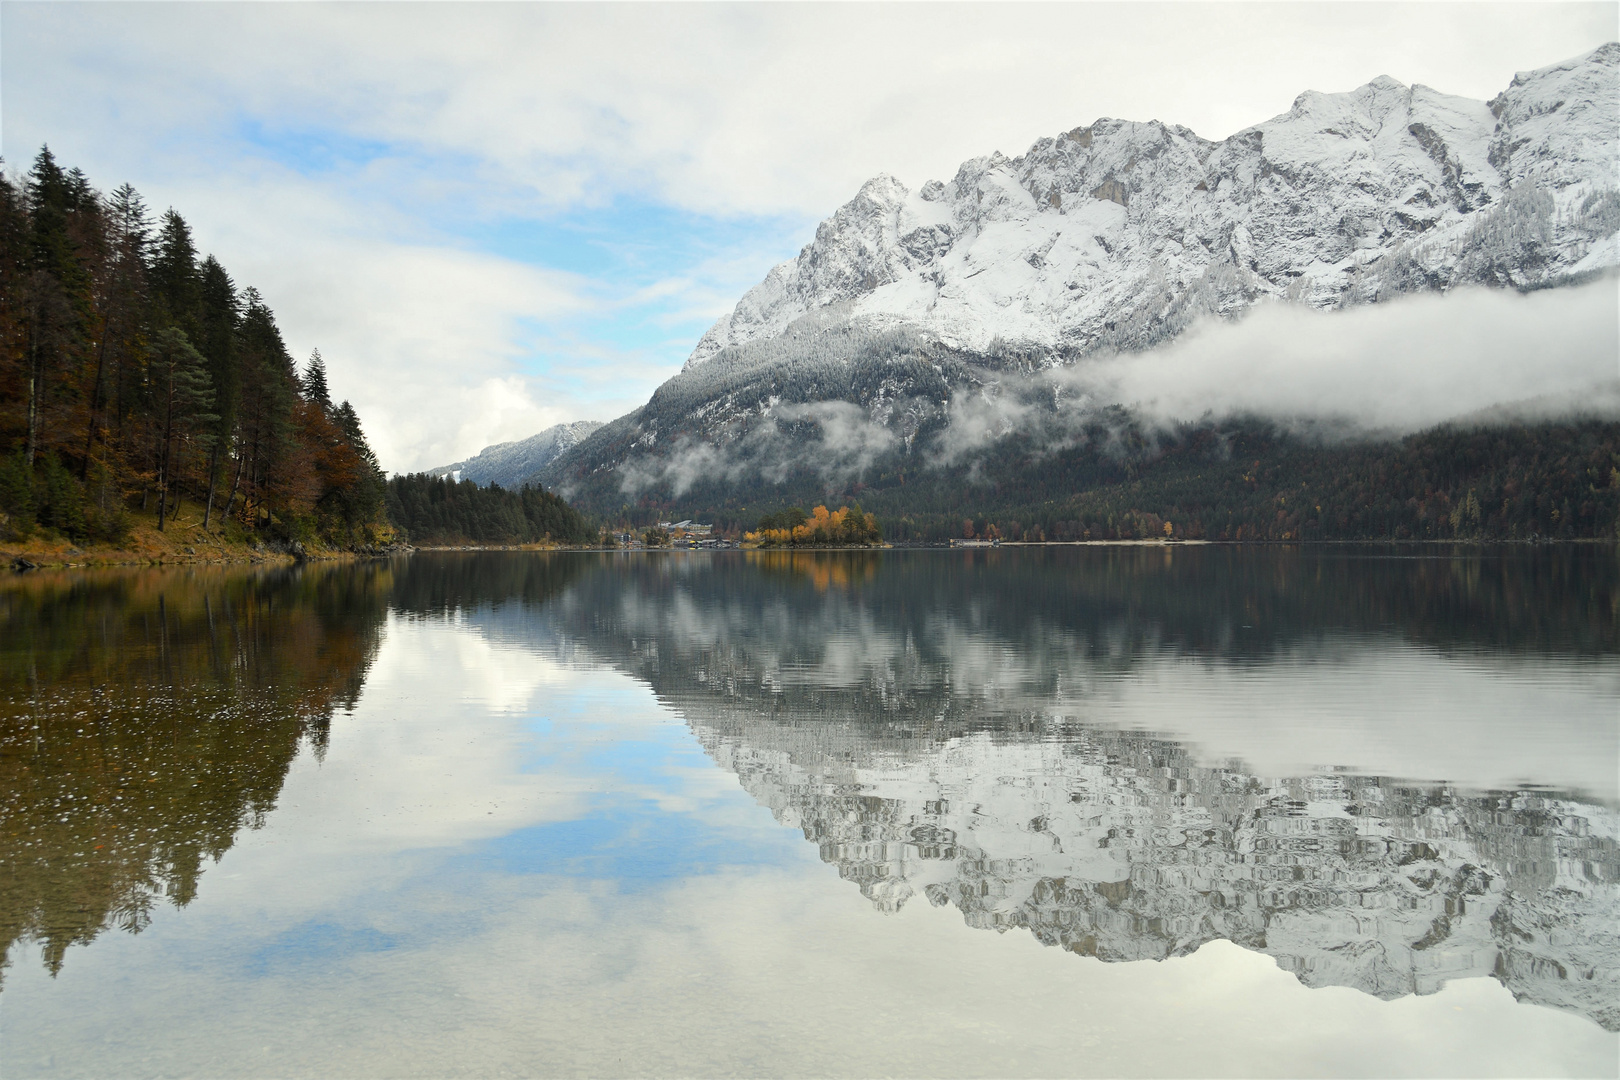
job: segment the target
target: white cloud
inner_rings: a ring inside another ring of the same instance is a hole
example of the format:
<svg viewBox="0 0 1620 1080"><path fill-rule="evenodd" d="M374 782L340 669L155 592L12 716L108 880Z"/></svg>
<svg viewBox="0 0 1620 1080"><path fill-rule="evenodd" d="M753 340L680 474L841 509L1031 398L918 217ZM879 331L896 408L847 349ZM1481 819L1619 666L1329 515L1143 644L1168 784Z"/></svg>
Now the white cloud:
<svg viewBox="0 0 1620 1080"><path fill-rule="evenodd" d="M354 401L380 459L391 469L421 468L456 460L461 451L531 434L548 425L575 418L565 403L536 401L546 382L521 377L516 370L530 350L530 321L579 317L601 307L593 282L477 252L383 236L344 220L358 209L298 177L244 175L236 184L215 188L179 188L175 201L196 224L200 248L217 252L241 284L257 286L277 313L290 350L301 364L317 346L327 363L334 394ZM260 207L261 215L247 218L224 204L241 197Z"/></svg>
<svg viewBox="0 0 1620 1080"><path fill-rule="evenodd" d="M1515 71L1564 59L1614 36L1613 5L1100 4L733 7L729 5L173 5L9 7L8 61L37 46L92 81L79 93L26 93L26 108L53 111L67 129L84 93L100 99L97 111L136 133L166 124L217 122L241 112L275 129L307 126L463 156L473 172L445 182L487 184L508 197L555 203L589 202L626 189L654 192L662 201L713 212L796 210L823 215L873 173L887 170L918 180L951 173L963 158L997 149L1015 153L1033 139L1106 115L1182 123L1213 138L1284 111L1302 89L1345 90L1382 73L1485 99L1502 89Z"/></svg>
<svg viewBox="0 0 1620 1080"><path fill-rule="evenodd" d="M1402 298L1386 303L1324 313L1294 305L1272 304L1259 307L1235 324L1211 321L1158 350L1077 365L1071 378L1104 400L1123 402L1168 419L1194 421L1204 415L1249 412L1275 417L1343 421L1360 428L1404 434L1506 403L1539 402L1529 407L1558 415L1585 408L1610 414L1620 411L1620 295L1612 278L1585 286L1523 294L1480 288Z"/></svg>

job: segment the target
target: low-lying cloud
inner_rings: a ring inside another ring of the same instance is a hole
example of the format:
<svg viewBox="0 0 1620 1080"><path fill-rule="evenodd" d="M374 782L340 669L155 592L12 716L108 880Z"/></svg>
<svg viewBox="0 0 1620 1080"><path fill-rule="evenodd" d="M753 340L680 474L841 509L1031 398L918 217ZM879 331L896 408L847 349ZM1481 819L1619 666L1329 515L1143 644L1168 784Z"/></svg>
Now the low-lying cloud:
<svg viewBox="0 0 1620 1080"><path fill-rule="evenodd" d="M699 482L733 481L757 474L772 483L781 483L791 472L808 471L832 486L863 474L879 457L899 447L901 439L893 430L871 419L860 406L840 399L813 403L781 405L771 410L738 439L722 444L690 438L681 439L668 455L632 458L621 466L621 490L631 495L665 482L677 498Z"/></svg>
<svg viewBox="0 0 1620 1080"><path fill-rule="evenodd" d="M1146 417L1185 422L1239 415L1344 425L1366 432L1399 436L1501 406L1516 406L1536 418L1580 412L1620 416L1620 289L1612 276L1588 285L1529 293L1473 288L1442 295L1423 295L1327 313L1280 303L1261 306L1236 323L1202 323L1162 349L1084 362L1062 372L1057 382L1099 401L1119 403Z"/></svg>
<svg viewBox="0 0 1620 1080"><path fill-rule="evenodd" d="M1394 438L1449 422L1533 421L1581 416L1620 418L1620 289L1612 276L1588 285L1529 293L1473 288L1329 312L1280 303L1262 305L1234 323L1211 318L1165 346L1146 352L1095 357L1033 376L1009 378L953 395L948 411L950 423L926 448L931 463L952 466L1015 431L1048 452L1080 440L1108 406L1118 406L1149 428L1257 417L1314 437Z"/></svg>
<svg viewBox="0 0 1620 1080"><path fill-rule="evenodd" d="M1150 352L1098 356L1029 375L1004 375L955 391L947 402L909 399L869 410L845 400L775 406L740 433L720 442L688 438L666 452L638 456L622 465L622 487L628 494L666 483L678 497L700 482L736 482L753 476L778 484L793 473L812 472L831 487L858 478L885 456L906 454L914 467L971 467L977 456L1009 436L1018 435L1037 456L1102 437L1104 453L1132 423L1151 439L1183 425L1262 419L1303 437L1391 439L1449 422L1486 423L1592 417L1620 419L1620 289L1612 275L1591 284L1527 293L1475 288L1329 312L1280 303L1259 306L1234 323L1212 319Z"/></svg>

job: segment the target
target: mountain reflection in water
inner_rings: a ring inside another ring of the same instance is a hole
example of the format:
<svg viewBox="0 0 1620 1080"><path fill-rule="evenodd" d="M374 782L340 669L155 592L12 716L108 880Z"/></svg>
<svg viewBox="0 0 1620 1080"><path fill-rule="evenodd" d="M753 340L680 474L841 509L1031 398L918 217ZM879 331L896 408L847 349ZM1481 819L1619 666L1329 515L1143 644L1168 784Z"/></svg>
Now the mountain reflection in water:
<svg viewBox="0 0 1620 1080"><path fill-rule="evenodd" d="M1384 998L1434 992L1449 979L1492 975L1520 999L1576 1011L1620 1031L1620 817L1607 791L1488 790L1325 769L1267 777L1238 761L1211 761L1183 739L1098 725L1121 680L1156 678L1168 665L1237 666L1265 694L1267 664L1370 656L1466 658L1475 665L1569 663L1599 684L1566 749L1614 773L1615 560L1612 552L1561 552L1549 557L1354 558L1342 553L1114 550L1046 553L760 554L744 560L639 560L585 578L560 601L561 634L642 678L683 715L709 754L880 908L891 910L918 896L959 909L970 927L1029 930L1045 943L1109 961L1166 959L1220 938L1270 955L1309 986L1347 985ZM1546 716L1506 716L1532 739ZM1292 726L1330 725L1335 716L1297 715ZM1503 734L1480 716L1483 740Z"/></svg>

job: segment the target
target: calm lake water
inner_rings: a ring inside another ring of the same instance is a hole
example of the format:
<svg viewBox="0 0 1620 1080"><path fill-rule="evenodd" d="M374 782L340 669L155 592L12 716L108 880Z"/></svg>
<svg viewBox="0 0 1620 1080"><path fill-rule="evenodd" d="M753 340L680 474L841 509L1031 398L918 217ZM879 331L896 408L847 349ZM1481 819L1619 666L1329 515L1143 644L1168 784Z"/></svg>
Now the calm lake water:
<svg viewBox="0 0 1620 1080"><path fill-rule="evenodd" d="M1163 547L852 553L481 553L275 570L162 569L25 575L0 583L0 1074L23 1076L898 1075L1616 1075L1620 1068L1620 569L1615 549L1283 549Z"/></svg>

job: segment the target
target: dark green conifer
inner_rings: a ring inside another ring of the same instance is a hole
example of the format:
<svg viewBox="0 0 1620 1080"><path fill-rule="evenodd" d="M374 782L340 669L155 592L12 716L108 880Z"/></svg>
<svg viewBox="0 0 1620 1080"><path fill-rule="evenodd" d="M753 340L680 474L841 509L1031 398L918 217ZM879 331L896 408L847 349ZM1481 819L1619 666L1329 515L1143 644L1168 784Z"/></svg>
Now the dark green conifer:
<svg viewBox="0 0 1620 1080"><path fill-rule="evenodd" d="M319 406L324 412L331 413L332 406L324 361L318 349L313 350L301 381L304 399Z"/></svg>
<svg viewBox="0 0 1620 1080"><path fill-rule="evenodd" d="M186 330L189 337L197 334L196 322L200 303L200 286L195 247L189 226L180 214L171 208L163 216L150 273L154 292L166 320Z"/></svg>
<svg viewBox="0 0 1620 1080"><path fill-rule="evenodd" d="M214 499L223 455L228 451L230 436L235 427L240 397L240 371L235 349L241 315L241 304L230 276L222 265L211 255L204 260L200 272L200 351L204 356L215 395L214 411L216 415L207 471L207 496L203 528L208 529L212 519Z"/></svg>
<svg viewBox="0 0 1620 1080"><path fill-rule="evenodd" d="M162 443L159 473L159 501L158 528L164 529L169 494L176 474L181 472L188 445L201 451L211 446L215 437L213 426L220 419L214 411L215 395L205 359L192 345L182 330L170 326L160 333L154 344L151 369L162 404Z"/></svg>

